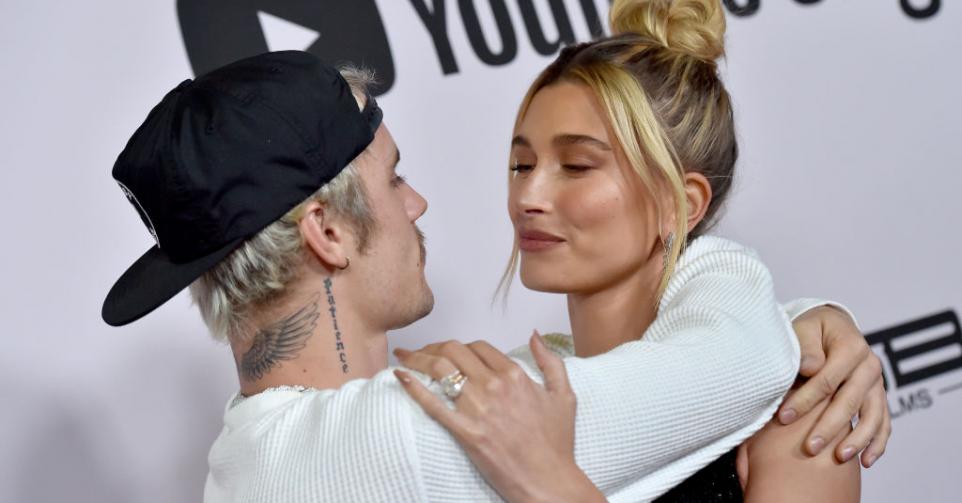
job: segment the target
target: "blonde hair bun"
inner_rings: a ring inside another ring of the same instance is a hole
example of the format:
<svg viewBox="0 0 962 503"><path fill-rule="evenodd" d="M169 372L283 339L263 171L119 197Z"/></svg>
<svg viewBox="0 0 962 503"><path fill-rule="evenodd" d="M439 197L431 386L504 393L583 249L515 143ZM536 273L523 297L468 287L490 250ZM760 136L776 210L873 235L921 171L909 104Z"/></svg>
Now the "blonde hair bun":
<svg viewBox="0 0 962 503"><path fill-rule="evenodd" d="M669 49L683 53L706 62L713 62L724 55L724 37L726 26L724 11L720 0L614 0L610 10L610 22L613 35L632 33L652 39Z"/></svg>

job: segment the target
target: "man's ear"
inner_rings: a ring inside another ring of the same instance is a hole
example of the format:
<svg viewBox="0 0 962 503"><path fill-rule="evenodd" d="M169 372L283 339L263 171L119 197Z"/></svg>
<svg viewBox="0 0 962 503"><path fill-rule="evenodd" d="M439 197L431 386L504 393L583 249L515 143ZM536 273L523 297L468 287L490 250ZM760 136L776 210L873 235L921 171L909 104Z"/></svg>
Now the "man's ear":
<svg viewBox="0 0 962 503"><path fill-rule="evenodd" d="M689 232L697 226L704 218L712 199L712 189L710 183L704 175L700 173L686 173L684 178L685 184L685 192L689 210L687 228Z"/></svg>
<svg viewBox="0 0 962 503"><path fill-rule="evenodd" d="M301 236L306 246L323 265L329 269L344 269L349 260L347 249L349 245L348 233L342 221L333 217L324 205L315 201L308 202L298 225Z"/></svg>

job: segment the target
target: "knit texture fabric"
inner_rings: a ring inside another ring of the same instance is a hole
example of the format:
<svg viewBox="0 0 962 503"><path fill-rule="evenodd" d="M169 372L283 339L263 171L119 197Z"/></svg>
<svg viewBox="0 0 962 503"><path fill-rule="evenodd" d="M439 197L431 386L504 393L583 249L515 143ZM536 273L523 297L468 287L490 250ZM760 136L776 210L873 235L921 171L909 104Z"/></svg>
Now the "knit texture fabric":
<svg viewBox="0 0 962 503"><path fill-rule="evenodd" d="M578 397L575 456L579 465L612 502L646 502L654 499L747 439L770 419L795 378L799 360L799 346L785 310L776 302L770 273L753 251L726 239L704 236L693 241L682 257L659 306L658 316L641 338L589 359L573 357L570 337L550 336L550 346L564 356L570 381ZM409 398L389 369L366 380L354 380L335 390L278 390L228 402L223 429L210 450L205 502L469 502L502 501L484 480L451 435ZM541 383L542 378L526 346L510 353L532 378ZM793 302L793 317L824 302L805 299Z"/></svg>

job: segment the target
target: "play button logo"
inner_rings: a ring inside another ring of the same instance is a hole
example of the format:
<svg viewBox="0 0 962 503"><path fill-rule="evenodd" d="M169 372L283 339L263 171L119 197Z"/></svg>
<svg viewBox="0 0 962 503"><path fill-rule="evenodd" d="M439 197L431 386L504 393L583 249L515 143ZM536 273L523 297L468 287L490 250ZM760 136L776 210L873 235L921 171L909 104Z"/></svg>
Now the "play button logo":
<svg viewBox="0 0 962 503"><path fill-rule="evenodd" d="M320 36L319 32L310 29L264 12L258 11L258 17L269 51L294 50L307 50L315 43Z"/></svg>
<svg viewBox="0 0 962 503"><path fill-rule="evenodd" d="M297 49L307 51L332 64L350 63L374 69L379 83L374 94L381 95L390 89L395 79L393 58L381 17L374 0L177 0L177 7L182 35L193 71L197 75L242 58L269 51Z"/></svg>

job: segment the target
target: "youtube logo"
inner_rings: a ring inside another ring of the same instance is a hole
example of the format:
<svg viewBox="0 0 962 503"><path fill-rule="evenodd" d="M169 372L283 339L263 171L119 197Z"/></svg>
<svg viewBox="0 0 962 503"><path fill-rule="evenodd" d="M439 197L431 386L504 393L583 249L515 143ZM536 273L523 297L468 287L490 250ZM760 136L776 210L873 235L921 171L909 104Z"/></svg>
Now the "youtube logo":
<svg viewBox="0 0 962 503"><path fill-rule="evenodd" d="M177 10L182 34L190 63L196 76L242 58L269 51L286 50L303 50L311 53L334 65L349 63L373 69L377 74L378 84L374 91L377 96L383 94L391 88L395 80L394 62L382 20L375 0L177 0Z"/></svg>

